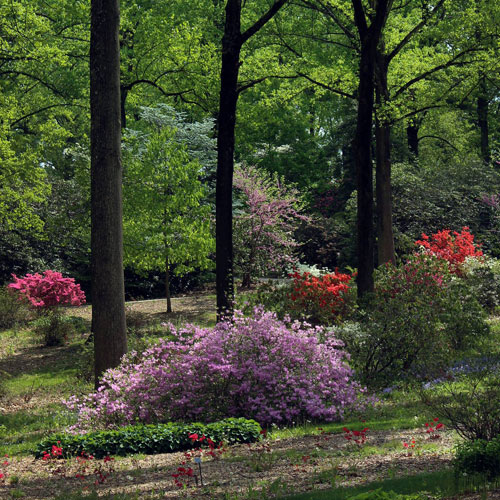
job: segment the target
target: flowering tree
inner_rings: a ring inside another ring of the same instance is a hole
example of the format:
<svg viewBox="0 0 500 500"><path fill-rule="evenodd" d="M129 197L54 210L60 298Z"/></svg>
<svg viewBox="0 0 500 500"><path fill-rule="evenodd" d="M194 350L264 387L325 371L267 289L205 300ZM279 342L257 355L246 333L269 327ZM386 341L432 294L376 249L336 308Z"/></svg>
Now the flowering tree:
<svg viewBox="0 0 500 500"><path fill-rule="evenodd" d="M85 303L85 295L78 284L76 284L74 278L64 278L61 273L47 269L43 274L43 276L38 273L32 274L27 274L24 278L19 278L13 273L14 282L8 285L9 289L17 291L21 297L25 297L30 303L34 307L41 310L48 310L62 306L78 306Z"/></svg>
<svg viewBox="0 0 500 500"><path fill-rule="evenodd" d="M286 266L296 263L294 252L297 245L294 239L294 232L300 223L310 219L301 213L303 203L297 190L284 184L283 179L252 166L236 168L234 176L234 187L239 191L239 196L235 203L234 210L234 225L235 245L234 252L235 266L242 276L242 287L249 287L253 277L264 274L270 271L282 271Z"/></svg>
<svg viewBox="0 0 500 500"><path fill-rule="evenodd" d="M8 289L20 294L20 299L26 299L37 311L45 313L48 318L48 324L42 324L41 328L46 346L58 345L62 344L67 335L62 321L61 312L61 306L78 306L85 303L85 294L73 278L64 278L61 273L47 269L42 276L38 273L34 274L27 274L24 278L19 278L13 273L14 282L8 285Z"/></svg>
<svg viewBox="0 0 500 500"><path fill-rule="evenodd" d="M75 430L126 425L138 420L147 423L174 420L199 421L213 421L223 417L240 417L253 418L262 424L299 422L306 419L339 420L347 409L360 404L358 398L361 388L353 379L353 372L347 363L349 356L342 348L343 344L330 333L322 343L319 339L322 328L307 328L296 322L291 323L278 320L275 314L256 307L252 318L237 314L229 321L220 322L212 330L190 326L177 330L170 324L170 340L164 338L143 353L139 362L135 353L130 353L118 368L109 370L102 379L102 386L94 393L80 400L74 396L67 403L69 408L78 412L79 421Z"/></svg>

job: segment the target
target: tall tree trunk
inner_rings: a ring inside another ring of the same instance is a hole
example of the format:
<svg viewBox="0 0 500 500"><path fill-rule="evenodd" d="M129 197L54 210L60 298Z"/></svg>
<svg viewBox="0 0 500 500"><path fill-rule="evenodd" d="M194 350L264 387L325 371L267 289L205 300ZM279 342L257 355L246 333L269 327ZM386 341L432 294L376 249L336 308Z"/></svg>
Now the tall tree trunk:
<svg viewBox="0 0 500 500"><path fill-rule="evenodd" d="M122 219L122 184L120 106L119 1L115 0L91 0L90 82L91 126L91 275L92 297L92 320L94 339L95 365L95 383L97 387L100 375L107 369L117 366L127 350L124 293Z"/></svg>
<svg viewBox="0 0 500 500"><path fill-rule="evenodd" d="M126 88L122 85L120 88L120 107L121 125L121 129L125 129L127 125L126 120L126 101L128 93L128 89Z"/></svg>
<svg viewBox="0 0 500 500"><path fill-rule="evenodd" d="M419 128L416 121L412 119L410 119L407 125L406 131L407 137L407 143L409 152L411 156L411 160L415 161L418 157L419 153L419 143L418 134Z"/></svg>
<svg viewBox="0 0 500 500"><path fill-rule="evenodd" d="M239 59L241 47L240 18L241 10L241 0L228 0L226 8L226 17L224 35L222 41L222 57L220 103L219 107L217 147L218 153L216 183L216 278L217 316L218 320L231 315L233 310L234 294L232 212L232 194L234 162L235 131L238 88Z"/></svg>
<svg viewBox="0 0 500 500"><path fill-rule="evenodd" d="M221 87L218 120L218 128L217 147L218 151L216 183L216 284L217 306L217 321L232 315L234 304L233 247L232 220L232 190L234 163L234 156L236 113L237 101L239 93L238 84L238 77L240 62L240 53L243 43L256 34L285 4L289 0L275 0L266 12L252 25L245 32L241 34L241 14L242 0L227 0L225 11L226 15L222 43Z"/></svg>
<svg viewBox="0 0 500 500"><path fill-rule="evenodd" d="M391 163L390 155L391 151L390 130L390 124L387 118L384 117L383 111L381 116L376 116L376 128L375 132L376 146L376 193L377 227L377 241L378 265L390 262L395 263L395 255L392 213ZM379 109L389 100L389 93L387 85L387 79L388 67L386 59L380 51L377 55L376 74L376 98Z"/></svg>
<svg viewBox="0 0 500 500"><path fill-rule="evenodd" d="M480 142L481 158L487 163L489 163L491 159L491 154L489 142L488 113L488 103L485 77L482 76L479 85L479 91L477 101L477 108L478 124L480 131Z"/></svg>
<svg viewBox="0 0 500 500"><path fill-rule="evenodd" d="M358 264L357 287L358 297L362 297L365 293L373 291L374 287L373 275L374 265L373 190L373 176L371 150L372 126L372 118L374 102L374 52L375 48L368 43L364 43L362 48L359 75L359 99L356 131L354 141L357 187L357 252Z"/></svg>
<svg viewBox="0 0 500 500"><path fill-rule="evenodd" d="M374 289L373 273L374 267L373 187L373 173L371 149L374 100L374 83L377 49L393 0L380 0L375 3L375 12L370 17L366 14L361 0L352 0L355 22L360 36L361 50L359 73L357 126L354 141L357 187L357 254L358 260L357 293L360 298ZM368 16L372 24L367 25Z"/></svg>
<svg viewBox="0 0 500 500"><path fill-rule="evenodd" d="M170 286L170 264L167 256L165 263L165 288L167 303L167 313L171 313L172 311L171 301Z"/></svg>

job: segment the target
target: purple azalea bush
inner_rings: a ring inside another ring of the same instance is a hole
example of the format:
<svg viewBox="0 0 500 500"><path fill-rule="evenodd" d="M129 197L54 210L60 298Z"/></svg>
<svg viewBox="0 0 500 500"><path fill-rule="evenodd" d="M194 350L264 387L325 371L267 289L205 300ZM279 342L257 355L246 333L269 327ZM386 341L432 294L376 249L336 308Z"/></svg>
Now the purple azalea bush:
<svg viewBox="0 0 500 500"><path fill-rule="evenodd" d="M127 354L118 368L108 370L103 376L101 385L97 391L81 399L73 397L65 404L78 414L78 422L72 430L83 432L90 428L114 427L138 422L149 423L172 421L212 421L225 417L240 417L253 418L263 425L292 423L310 419L329 421L341 419L345 410L361 404L358 396L364 391L353 379L353 372L347 363L349 355L340 348L344 345L330 334L324 340L321 327L313 328L298 322L280 321L274 314L257 307L250 319L237 312L232 322L221 322L211 329L188 326L177 330L171 325L172 340L163 340L148 349L138 358L136 353Z"/></svg>

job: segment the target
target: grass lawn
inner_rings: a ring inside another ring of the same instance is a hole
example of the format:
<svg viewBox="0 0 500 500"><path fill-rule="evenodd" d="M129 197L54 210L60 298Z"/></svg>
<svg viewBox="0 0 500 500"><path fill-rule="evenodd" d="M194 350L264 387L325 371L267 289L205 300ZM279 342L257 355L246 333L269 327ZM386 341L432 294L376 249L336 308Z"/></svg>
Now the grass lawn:
<svg viewBox="0 0 500 500"><path fill-rule="evenodd" d="M204 484L181 491L174 484L172 475L185 459L182 453L149 456L139 455L116 459L113 463L114 471L104 483L95 485L93 470L101 461L93 462L84 481L75 479L81 465L70 459L58 473L59 464L35 461L30 452L41 438L54 431L60 431L73 422L74 417L60 401L74 394L84 394L92 390L92 382L88 380L91 348L85 345L86 334L73 334L66 345L43 349L30 328L0 331L0 373L2 377L0 405L0 453L9 455L7 466L0 465L0 472L6 473L5 482L0 484L0 498L98 498L192 498L249 499L253 498L326 499L342 500L373 489L403 493L427 492L438 497L451 497L468 489L480 487L470 479L457 482L450 468L453 448L460 439L445 427L438 439L430 440L424 425L435 416L412 388L403 386L379 397L381 402L361 414L352 414L342 422L325 424L309 423L283 428L270 428L267 442L230 447L220 460L203 463ZM214 296L174 298L174 314L170 317L164 313L164 301L137 302L129 305L130 342L139 348L165 333L161 323L169 319L178 324L188 321L204 326L214 325ZM492 335L486 344L479 345L470 356L479 356L483 351L499 355L500 321L492 319ZM356 431L368 427L366 443L359 447L345 439L343 427ZM90 312L87 306L70 313L78 318L73 321L88 331ZM415 439L415 447L410 454L402 444Z"/></svg>

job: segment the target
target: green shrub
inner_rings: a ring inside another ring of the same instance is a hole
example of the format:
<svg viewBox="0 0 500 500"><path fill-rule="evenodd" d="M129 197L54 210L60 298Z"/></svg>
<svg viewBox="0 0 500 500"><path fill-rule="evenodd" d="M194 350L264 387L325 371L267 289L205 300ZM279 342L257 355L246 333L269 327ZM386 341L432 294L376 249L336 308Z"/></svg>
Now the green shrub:
<svg viewBox="0 0 500 500"><path fill-rule="evenodd" d="M380 267L375 274L375 292L358 312L358 325L351 323L334 329L335 335L345 342L347 351L351 353L354 366L364 382L374 387L380 387L405 375L426 376L444 370L458 350L467 347L488 332L485 313L475 299L464 281L450 274L445 263L435 258L422 255L413 255L405 263L398 266L388 265Z"/></svg>
<svg viewBox="0 0 500 500"><path fill-rule="evenodd" d="M222 421L208 424L194 423L189 424L173 423L150 425L137 425L124 427L116 430L108 430L88 433L83 435L59 434L52 434L39 443L34 453L37 458L43 457L43 451L50 451L53 445L57 445L62 448L64 457L79 455L83 451L96 457L101 458L107 455L123 455L139 453L154 454L180 451L196 447L188 435L195 433L199 435L204 435L217 443L222 441L226 444L247 443L257 441L260 436L261 427L256 421L240 418L229 418Z"/></svg>
<svg viewBox="0 0 500 500"><path fill-rule="evenodd" d="M476 474L484 475L489 480L500 477L500 435L490 441L482 440L467 441L459 445L456 450L456 454L454 460L454 466L457 473Z"/></svg>
<svg viewBox="0 0 500 500"><path fill-rule="evenodd" d="M265 282L259 283L253 291L236 296L236 303L237 309L241 310L247 316L252 315L255 307L262 305L264 310L276 313L279 319L283 319L286 315L290 314L291 304L290 296L292 289L292 280L270 280Z"/></svg>
<svg viewBox="0 0 500 500"><path fill-rule="evenodd" d="M491 312L500 305L500 260L484 256L480 259L474 258L469 258L464 262L463 267L464 280L467 282L478 302L487 310Z"/></svg>
<svg viewBox="0 0 500 500"><path fill-rule="evenodd" d="M18 296L8 291L6 287L0 287L0 330L7 329L27 323L32 318L32 313L30 310L26 301L20 300Z"/></svg>
<svg viewBox="0 0 500 500"><path fill-rule="evenodd" d="M468 440L475 440L480 439L491 440L500 435L500 378L499 365L487 370L483 369L488 360L480 359L475 364L465 363L459 365L457 370L454 366L446 375L446 380L440 380L439 390L430 382L421 391L421 396L424 403L432 409L433 413L440 418L445 419L449 422L449 427L453 428L460 436ZM477 366L481 366L482 371L476 371Z"/></svg>
<svg viewBox="0 0 500 500"><path fill-rule="evenodd" d="M36 321L33 331L40 339L45 347L59 346L64 345L68 338L76 332L76 330L73 322L70 318L64 317L58 310L51 310L46 313L41 315Z"/></svg>

